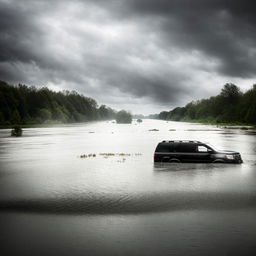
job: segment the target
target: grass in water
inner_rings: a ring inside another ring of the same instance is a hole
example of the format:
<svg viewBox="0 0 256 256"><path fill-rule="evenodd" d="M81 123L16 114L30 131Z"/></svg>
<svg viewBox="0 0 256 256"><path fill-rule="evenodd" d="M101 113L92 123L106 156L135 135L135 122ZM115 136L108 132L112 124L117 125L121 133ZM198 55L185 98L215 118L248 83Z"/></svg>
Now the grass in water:
<svg viewBox="0 0 256 256"><path fill-rule="evenodd" d="M96 154L90 154L86 155L88 154L84 154L79 156L81 157L79 158L85 158L96 157Z"/></svg>
<svg viewBox="0 0 256 256"><path fill-rule="evenodd" d="M127 153L99 153L99 156L101 156L105 158L112 157L122 157L122 162L123 162L127 159L124 157L137 156L135 157L140 156L143 154L139 153L133 153L135 154ZM90 158L98 156L95 154L83 154L79 156L81 157L79 158Z"/></svg>

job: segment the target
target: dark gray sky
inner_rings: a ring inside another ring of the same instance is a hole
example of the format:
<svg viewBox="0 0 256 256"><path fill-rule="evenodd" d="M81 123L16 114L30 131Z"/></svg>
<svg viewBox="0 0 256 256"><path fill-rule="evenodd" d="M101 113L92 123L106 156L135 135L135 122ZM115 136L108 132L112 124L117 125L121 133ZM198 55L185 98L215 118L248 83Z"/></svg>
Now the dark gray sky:
<svg viewBox="0 0 256 256"><path fill-rule="evenodd" d="M185 104L189 101L217 94L226 81L235 83L245 90L251 87L256 80L256 2L251 0L82 0L0 0L0 79L14 84L25 83L29 85L46 86L55 90L69 89L74 90L96 99L99 104L105 104L117 109L128 109L135 113L154 113Z"/></svg>

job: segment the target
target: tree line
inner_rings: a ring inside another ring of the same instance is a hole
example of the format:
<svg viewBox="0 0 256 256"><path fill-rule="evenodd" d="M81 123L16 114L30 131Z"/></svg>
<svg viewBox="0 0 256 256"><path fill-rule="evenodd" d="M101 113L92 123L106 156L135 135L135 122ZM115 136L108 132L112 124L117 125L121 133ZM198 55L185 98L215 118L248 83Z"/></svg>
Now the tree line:
<svg viewBox="0 0 256 256"><path fill-rule="evenodd" d="M205 99L190 102L186 106L182 107L177 107L170 111L163 111L158 114L157 118L162 120L185 121L198 121L212 123L217 123L252 124L256 124L256 84L254 84L252 88L243 93L238 86L231 83L226 83L219 94L215 96Z"/></svg>
<svg viewBox="0 0 256 256"><path fill-rule="evenodd" d="M74 91L68 91L56 92L51 90L46 87L41 88L37 88L33 86L28 86L19 84L18 86L13 86L6 83L7 82L0 81L0 125L27 124L52 123L60 122L64 123L89 121L114 119L116 115L116 111L104 105L98 107L97 102L93 99L85 96Z"/></svg>

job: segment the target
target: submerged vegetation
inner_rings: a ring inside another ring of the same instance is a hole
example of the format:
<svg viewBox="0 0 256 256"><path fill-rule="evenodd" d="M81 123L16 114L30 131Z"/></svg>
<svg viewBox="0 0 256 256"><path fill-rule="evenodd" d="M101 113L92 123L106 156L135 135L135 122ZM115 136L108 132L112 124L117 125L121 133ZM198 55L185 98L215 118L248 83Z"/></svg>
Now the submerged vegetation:
<svg viewBox="0 0 256 256"><path fill-rule="evenodd" d="M11 136L17 137L21 137L22 136L22 132L23 132L21 127L19 126L14 126L11 131Z"/></svg>
<svg viewBox="0 0 256 256"><path fill-rule="evenodd" d="M236 125L239 124L256 124L256 84L249 90L244 93L234 84L229 83L224 86L219 95L205 99L190 102L184 107L177 107L170 111L164 111L155 117L162 120L185 121L194 121L206 123L217 124L226 124L228 123Z"/></svg>
<svg viewBox="0 0 256 256"><path fill-rule="evenodd" d="M99 153L98 155L105 158L112 157L127 157L136 156L140 156L143 154L139 153L132 154L130 153ZM84 154L80 155L80 158L88 158L94 157L98 156L94 153L92 155L92 153L90 154Z"/></svg>
<svg viewBox="0 0 256 256"><path fill-rule="evenodd" d="M98 107L97 102L93 99L80 94L74 91L70 92L70 91L55 92L50 90L46 87L41 88L31 87L24 85L12 86L4 82L0 81L0 125L9 126L7 125L22 124L22 125L29 124L42 124L63 123L80 122L96 120L110 120L115 118L116 111L104 105Z"/></svg>
<svg viewBox="0 0 256 256"><path fill-rule="evenodd" d="M96 154L87 154L89 155L84 154L79 156L81 157L79 158L85 158L96 157Z"/></svg>

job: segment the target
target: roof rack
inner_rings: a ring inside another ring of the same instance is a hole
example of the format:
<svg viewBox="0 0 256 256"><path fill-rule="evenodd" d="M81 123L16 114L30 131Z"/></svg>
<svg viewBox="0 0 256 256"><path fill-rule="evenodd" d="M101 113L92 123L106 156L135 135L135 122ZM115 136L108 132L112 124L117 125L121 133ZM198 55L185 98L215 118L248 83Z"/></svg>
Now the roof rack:
<svg viewBox="0 0 256 256"><path fill-rule="evenodd" d="M162 143L202 143L200 141L186 140L174 140L166 141L168 140L163 140Z"/></svg>

